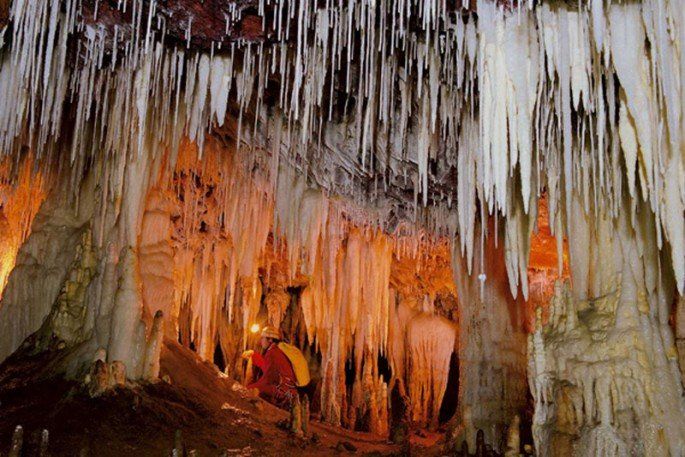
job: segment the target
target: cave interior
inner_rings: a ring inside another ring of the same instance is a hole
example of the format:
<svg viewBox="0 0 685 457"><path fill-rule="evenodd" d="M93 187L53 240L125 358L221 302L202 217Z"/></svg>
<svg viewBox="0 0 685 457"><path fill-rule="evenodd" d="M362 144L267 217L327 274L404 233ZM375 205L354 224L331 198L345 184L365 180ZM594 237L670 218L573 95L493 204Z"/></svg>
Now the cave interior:
<svg viewBox="0 0 685 457"><path fill-rule="evenodd" d="M685 454L685 13L681 0L529 0L0 0L0 453L12 455L325 455L361 452L367 455L681 456ZM261 331L269 325L303 354L312 379L286 407L271 405L245 386L258 374L244 351L259 349Z"/></svg>

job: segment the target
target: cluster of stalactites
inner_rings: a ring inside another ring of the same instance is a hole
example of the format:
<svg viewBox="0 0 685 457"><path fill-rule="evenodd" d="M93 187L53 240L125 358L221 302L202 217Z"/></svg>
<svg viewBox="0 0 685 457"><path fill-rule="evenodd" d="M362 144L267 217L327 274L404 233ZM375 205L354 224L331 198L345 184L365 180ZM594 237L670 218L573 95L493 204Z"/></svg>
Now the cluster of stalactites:
<svg viewBox="0 0 685 457"><path fill-rule="evenodd" d="M447 365L457 332L445 318L433 317L436 292L455 294L451 279L448 241L407 233L392 236L359 219L362 210L347 202L326 197L322 191L307 186L305 177L284 166L279 169L278 182L284 193L276 192L266 183L236 165L237 159L214 140L207 142L202 162L197 160L198 148L184 141L179 152L175 168L153 183L144 213L139 247L143 298L149 316L160 308L168 316L167 331L172 335L180 333L185 344L192 343L201 357L211 360L218 343L231 370L240 351L252 340L248 332L253 323L280 325L291 301L287 287L302 287L297 305L307 340L322 356L322 416L329 422L354 427L358 418L369 417L368 428L382 434L387 433L387 399L389 383L399 379L419 405L430 405L430 413L414 412L416 423L435 422L448 377ZM390 347L402 342L414 334L411 355L398 351L390 358ZM391 362L392 380L383 378L378 367L379 354ZM445 328L436 334L420 331L420 322L436 323ZM446 357L429 355L443 337L447 337ZM353 388L348 389L345 376L346 363L354 366ZM402 283L416 281L423 277L421 288ZM401 318L402 309L411 309L407 318ZM172 293L164 292L171 283ZM165 296L171 303L162 305Z"/></svg>
<svg viewBox="0 0 685 457"><path fill-rule="evenodd" d="M6 95L0 105L0 150L9 155L27 141L45 156L66 144L77 182L91 156L158 154L168 145L175 149L184 134L202 146L209 126L223 126L229 106L238 108L236 139L295 163L322 164L302 168L327 175L313 177L336 193L340 173L362 188L359 176L371 176L374 191L355 189L368 201L403 182L414 187L414 206L435 205L439 224L459 235L461 253L472 256L476 218L497 212L507 226L508 269L514 294L520 285L527 297L525 274L535 202L542 189L546 189L552 228L561 241L570 210L570 189L580 189L587 213L591 206L606 208L615 216L625 195L648 202L654 215L660 249L668 241L679 291L685 287L685 175L683 155L685 56L685 20L676 0L609 5L597 0L579 8L541 6L505 10L488 0L477 1L477 15L454 14L443 1L423 0L330 3L321 9L316 2L275 2L274 19L264 22L277 39L272 45L236 42L220 52L204 53L163 45L164 25L156 20L154 2L125 2L132 11L131 33L112 36L83 20L79 2L17 0L11 3L11 34L0 53L0 91ZM345 148L331 147L335 139L325 133L342 121L348 134ZM267 129L265 98L277 105L280 130ZM110 185L102 188L113 202L122 186L119 172L112 168ZM264 97L268 81L280 81L278 96ZM343 101L348 114L339 122L334 100ZM272 168L270 178L275 185L277 173ZM446 178L454 168L457 181Z"/></svg>
<svg viewBox="0 0 685 457"><path fill-rule="evenodd" d="M513 288L520 284L527 298L526 269L530 247L530 235L535 220L536 190L545 189L549 206L549 224L561 251L563 236L573 222L570 210L572 189L579 190L586 214L604 208L614 218L623 207L624 196L629 195L631 213L636 214L640 199L646 201L653 212L659 249L667 239L671 247L671 261L681 294L685 283L685 215L685 179L682 150L683 116L683 50L676 44L685 31L684 19L675 2L648 2L603 7L603 2L592 2L588 10L553 9L544 4L532 13L508 16L482 0L479 4L480 126L484 163L483 186L485 201L500 208L506 217L506 256L509 277ZM510 178L518 167L520 180Z"/></svg>

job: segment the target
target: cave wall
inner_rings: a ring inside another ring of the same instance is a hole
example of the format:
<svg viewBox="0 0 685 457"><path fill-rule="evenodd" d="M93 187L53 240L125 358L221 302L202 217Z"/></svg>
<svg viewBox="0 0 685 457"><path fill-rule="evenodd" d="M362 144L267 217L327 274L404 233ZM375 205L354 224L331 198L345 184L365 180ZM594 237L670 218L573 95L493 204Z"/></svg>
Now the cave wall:
<svg viewBox="0 0 685 457"><path fill-rule="evenodd" d="M7 332L0 346L3 360L33 333L29 349L36 352L50 348L66 351L53 368L55 372L81 378L96 359L123 364L129 379L141 379L148 375L146 357L149 342L153 341L152 313L148 314L148 323L144 322L138 241L149 180L156 161L121 157L114 163L96 161L86 176L74 184L68 181L69 174L61 175L62 185L51 187L30 228L30 234L19 250L15 267L10 275L0 303L0 322ZM102 171L111 165L120 172L121 186L101 194L101 189L109 185L110 174Z"/></svg>
<svg viewBox="0 0 685 457"><path fill-rule="evenodd" d="M81 205L72 205L68 198L57 192L53 192L41 207L31 225L30 235L17 251L15 264L8 277L7 284L2 293L0 303L0 325L4 336L0 340L0 360L3 360L18 348L27 337L38 330L58 299L74 262L77 257L77 252L89 231L88 220L92 217L94 209L90 199L83 200Z"/></svg>
<svg viewBox="0 0 685 457"><path fill-rule="evenodd" d="M648 222L653 215L642 205L633 212L628 208L617 218L588 216L576 197L573 206L573 229L569 238L571 281L558 281L550 305L548 322L544 322L540 308L536 330L529 342L529 380L535 403L533 430L537 448L542 455L678 455L682 453L685 418L682 384L674 338L669 319L676 297L673 273L656 248L657 235Z"/></svg>

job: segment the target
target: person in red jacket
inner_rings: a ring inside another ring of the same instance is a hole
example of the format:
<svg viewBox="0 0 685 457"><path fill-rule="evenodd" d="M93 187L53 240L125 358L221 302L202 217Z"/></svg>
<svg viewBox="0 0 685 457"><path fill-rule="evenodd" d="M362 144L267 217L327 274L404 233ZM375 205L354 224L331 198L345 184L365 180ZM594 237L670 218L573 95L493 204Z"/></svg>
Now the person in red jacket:
<svg viewBox="0 0 685 457"><path fill-rule="evenodd" d="M262 372L262 376L256 381L248 385L247 389L257 389L262 398L280 407L289 408L293 399L297 394L295 373L289 359L278 346L280 339L279 331L273 327L267 326L262 331L260 341L262 349L262 354L249 350L243 353L243 358L251 358L253 365L259 368Z"/></svg>

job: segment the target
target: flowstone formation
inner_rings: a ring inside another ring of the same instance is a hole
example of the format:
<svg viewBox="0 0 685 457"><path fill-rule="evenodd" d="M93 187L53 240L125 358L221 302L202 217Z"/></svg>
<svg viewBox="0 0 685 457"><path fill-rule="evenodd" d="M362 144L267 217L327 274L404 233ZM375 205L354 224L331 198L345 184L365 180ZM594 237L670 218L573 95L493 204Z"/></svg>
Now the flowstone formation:
<svg viewBox="0 0 685 457"><path fill-rule="evenodd" d="M458 428L449 431L457 446L461 440L467 441L470 452L476 452L476 430L483 430L485 441L499 449L505 450L503 441L514 417L524 414L526 406L526 355L525 310L521 299L513 299L507 283L504 263L491 261L502 256L502 246L497 247L494 242L495 236L490 236L481 253L477 253L475 259L487 266L481 275L468 275L465 262L455 265L455 280L457 284L459 297L471 297L468 304L459 304L460 339L458 343L460 368L459 407L461 418Z"/></svg>
<svg viewBox="0 0 685 457"><path fill-rule="evenodd" d="M434 429L449 422L448 448L475 447L476 435L500 452L517 442L514 423L527 424L526 384L534 399L533 434L539 454L683 454L685 424L677 347L683 347L682 298L685 288L685 12L679 0L618 2L378 0L321 1L299 0L119 0L0 0L0 361L25 344L34 352L58 349L52 372L86 381L94 396L115 385L156 380L163 341L176 340L235 379L245 379L241 352L255 344L253 325L275 324L307 353L316 381L311 408L328 424L394 436L391 424ZM552 287L556 278L569 278L569 286Z"/></svg>
<svg viewBox="0 0 685 457"><path fill-rule="evenodd" d="M550 305L548 322L543 323L539 307L536 331L529 337L529 382L535 401L533 431L540 455L676 455L684 448L682 431L685 426L685 406L675 343L668 322L674 300L671 276L661 269L654 231L643 223L633 230L625 216L615 221L605 218L590 220L578 211L573 236L584 237L591 249L583 252L571 250L573 283L558 281ZM649 216L643 213L643 221Z"/></svg>
<svg viewBox="0 0 685 457"><path fill-rule="evenodd" d="M6 161L0 163L0 191L0 242L0 298L5 287L10 273L15 268L17 254L30 232L31 225L41 204L45 198L45 190L46 184L42 175L34 173L32 160L25 160L17 170L14 166ZM8 178L14 174L14 179Z"/></svg>

